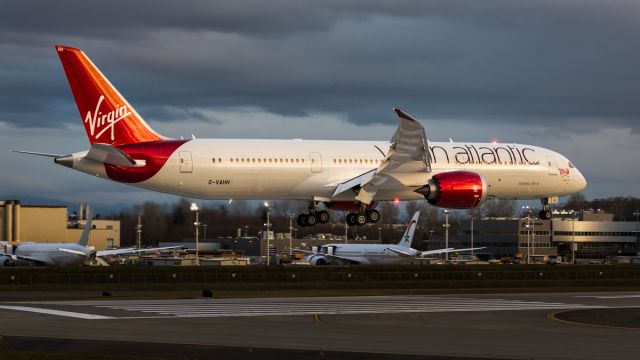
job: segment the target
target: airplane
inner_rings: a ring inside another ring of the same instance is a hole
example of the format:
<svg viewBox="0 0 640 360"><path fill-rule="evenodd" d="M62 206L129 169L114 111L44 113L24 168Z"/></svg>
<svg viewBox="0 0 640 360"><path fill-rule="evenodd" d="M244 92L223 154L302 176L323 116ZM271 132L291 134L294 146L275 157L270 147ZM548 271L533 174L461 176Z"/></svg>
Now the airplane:
<svg viewBox="0 0 640 360"><path fill-rule="evenodd" d="M419 211L414 214L405 231L400 241L396 245L384 244L327 244L322 246L316 251L296 250L307 254L306 259L312 265L341 264L409 264L417 258L423 258L427 256L455 252L464 252L474 250L484 249L484 247L469 248L461 249L448 248L425 251L415 250L411 246L420 213Z"/></svg>
<svg viewBox="0 0 640 360"><path fill-rule="evenodd" d="M551 205L558 202L558 197L582 191L587 183L580 171L565 156L545 148L522 144L430 142L421 123L400 109L394 109L400 124L390 141L366 141L231 139L172 139L156 133L134 109L82 50L57 44L55 48L59 56L91 145L89 150L66 155L15 150L22 153L52 157L55 163L97 177L145 189L187 197L214 200L304 200L309 202L308 210L297 216L298 226L312 226L330 221L329 210L346 211L346 224L353 226L379 222L380 214L376 207L382 201L425 200L434 206L451 209L468 209L476 207L485 199L540 199L543 205L540 219L551 218Z"/></svg>
<svg viewBox="0 0 640 360"><path fill-rule="evenodd" d="M49 266L77 266L85 264L87 260L98 257L137 253L178 248L182 246L176 246L144 249L128 248L96 251L87 246L92 225L91 213L89 213L87 222L82 233L78 243L38 243L30 242L18 244L5 241L0 241L0 266L34 265Z"/></svg>

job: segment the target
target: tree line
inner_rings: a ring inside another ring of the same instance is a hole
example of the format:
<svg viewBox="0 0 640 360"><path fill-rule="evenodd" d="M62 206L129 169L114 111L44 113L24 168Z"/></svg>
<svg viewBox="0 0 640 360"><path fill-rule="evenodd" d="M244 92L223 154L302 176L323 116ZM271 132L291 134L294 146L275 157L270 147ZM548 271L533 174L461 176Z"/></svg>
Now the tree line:
<svg viewBox="0 0 640 360"><path fill-rule="evenodd" d="M141 214L143 245L154 245L162 241L179 241L195 238L195 213L190 210L191 202L182 198L178 202L169 204L165 203L148 202L122 211L110 217L121 221L121 246L134 246L136 242L135 227L137 223L138 214ZM360 227L348 227L349 239L359 238L376 239L381 236L384 243L396 243L404 230L404 226L397 226L405 223L416 210L421 212L415 237L419 240L444 233L445 216L442 209L432 206L425 201L409 201L398 204L389 201L381 202L377 208L381 213L381 222ZM254 201L234 201L230 203L216 202L199 202L200 239L209 238L244 236L258 236L266 230L267 210L262 203ZM331 211L332 218L329 223L311 228L297 226L296 216L306 210L309 202L299 201L269 201L269 218L272 230L276 233L289 233L290 218L294 235L298 239L322 233L345 235L344 212ZM602 199L587 200L582 194L574 194L557 207L564 210L600 209L614 214L614 221L635 221L634 211L640 208L640 199L629 197L617 197ZM463 220L473 219L521 216L516 207L516 201L487 199L479 207L469 210L452 211L449 215L450 233L455 233Z"/></svg>

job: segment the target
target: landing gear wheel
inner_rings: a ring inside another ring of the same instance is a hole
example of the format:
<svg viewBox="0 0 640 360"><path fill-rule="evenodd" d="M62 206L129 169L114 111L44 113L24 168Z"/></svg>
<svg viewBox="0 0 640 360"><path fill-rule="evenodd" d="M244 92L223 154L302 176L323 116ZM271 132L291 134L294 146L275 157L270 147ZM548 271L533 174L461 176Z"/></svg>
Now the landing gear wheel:
<svg viewBox="0 0 640 360"><path fill-rule="evenodd" d="M306 215L307 225L308 226L312 227L316 225L318 222L318 218L313 214L308 214L310 215Z"/></svg>
<svg viewBox="0 0 640 360"><path fill-rule="evenodd" d="M330 214L326 211L322 210L323 211L316 212L316 216L319 223L321 224L325 224L329 222L330 218Z"/></svg>
<svg viewBox="0 0 640 360"><path fill-rule="evenodd" d="M552 214L551 210L545 209L546 210L541 210L539 214L539 218L542 220L548 220L552 218Z"/></svg>
<svg viewBox="0 0 640 360"><path fill-rule="evenodd" d="M359 213L355 215L355 221L357 226L364 226L366 223L367 225L367 215L364 213Z"/></svg>
<svg viewBox="0 0 640 360"><path fill-rule="evenodd" d="M304 214L300 214L297 218L297 222L298 226L303 227L309 226L308 225L308 215Z"/></svg>
<svg viewBox="0 0 640 360"><path fill-rule="evenodd" d="M380 214L378 210L372 209L373 210L368 210L365 212L367 219L368 222L371 223L376 223L378 222L380 218Z"/></svg>
<svg viewBox="0 0 640 360"><path fill-rule="evenodd" d="M346 217L346 223L350 226L355 226L357 225L356 220L356 215L358 214L352 213L348 213Z"/></svg>

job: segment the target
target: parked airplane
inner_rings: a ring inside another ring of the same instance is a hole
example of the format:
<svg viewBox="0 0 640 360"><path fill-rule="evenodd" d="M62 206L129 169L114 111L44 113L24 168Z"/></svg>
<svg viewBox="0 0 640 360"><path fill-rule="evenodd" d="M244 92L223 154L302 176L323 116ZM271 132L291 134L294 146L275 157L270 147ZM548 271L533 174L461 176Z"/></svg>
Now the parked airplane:
<svg viewBox="0 0 640 360"><path fill-rule="evenodd" d="M92 225L91 214L89 213L87 222L82 233L78 243L36 243L32 242L24 243L9 243L5 241L0 241L0 266L13 266L22 264L29 265L62 266L78 266L83 264L88 260L94 257L99 257L137 253L177 248L181 246L142 249L130 248L96 251L87 246Z"/></svg>
<svg viewBox="0 0 640 360"><path fill-rule="evenodd" d="M201 139L169 139L155 132L80 49L58 45L56 49L67 77L91 146L89 150L67 155L18 151L32 154L53 157L56 163L98 177L156 191L203 199L293 199L309 201L309 210L296 218L300 227L329 222L329 213L319 207L323 204L328 209L350 212L346 218L348 225L359 225L378 222L380 214L375 208L379 201L426 199L431 205L453 209L466 209L476 207L486 198L513 199L541 199L543 206L540 218L551 218L550 204L557 202L557 197L579 192L586 187L586 181L578 169L563 155L544 148L522 144L428 142L424 128L418 121L399 109L393 109L399 118L399 126L390 141L329 141L305 140Z"/></svg>
<svg viewBox="0 0 640 360"><path fill-rule="evenodd" d="M408 264L418 258L434 255L455 252L463 252L482 249L485 247L459 249L449 248L425 251L416 250L411 247L420 212L416 212L409 223L400 241L396 245L384 244L327 244L322 246L316 251L297 250L307 254L306 258L311 265L340 264Z"/></svg>

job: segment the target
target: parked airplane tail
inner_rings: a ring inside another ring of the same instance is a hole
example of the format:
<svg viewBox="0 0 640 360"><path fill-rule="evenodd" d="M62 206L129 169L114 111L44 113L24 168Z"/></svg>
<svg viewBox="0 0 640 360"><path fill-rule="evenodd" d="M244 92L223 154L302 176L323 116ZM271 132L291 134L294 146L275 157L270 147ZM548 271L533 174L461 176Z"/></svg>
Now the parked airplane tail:
<svg viewBox="0 0 640 360"><path fill-rule="evenodd" d="M413 240L414 233L416 229L417 225L417 223L420 213L418 210L413 216L411 220L408 224L407 228L400 241L398 245L403 247L410 248L412 244Z"/></svg>
<svg viewBox="0 0 640 360"><path fill-rule="evenodd" d="M87 209L87 221L84 228L79 241L78 244L82 246L87 246L89 238L90 232L91 231L93 226L92 223L92 211L89 209Z"/></svg>
<svg viewBox="0 0 640 360"><path fill-rule="evenodd" d="M104 143L116 146L121 145L161 140L166 139L151 129L143 119L84 53L78 49L60 45L56 45L56 49L60 58L88 137L91 144L96 143Z"/></svg>

